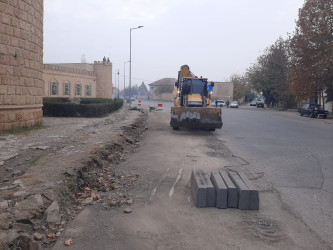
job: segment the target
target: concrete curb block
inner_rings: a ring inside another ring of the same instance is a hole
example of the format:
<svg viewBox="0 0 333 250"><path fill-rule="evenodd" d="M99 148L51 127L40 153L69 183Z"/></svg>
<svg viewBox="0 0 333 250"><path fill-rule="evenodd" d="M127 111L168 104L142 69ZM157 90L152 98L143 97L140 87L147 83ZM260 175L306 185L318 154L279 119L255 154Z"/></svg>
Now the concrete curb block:
<svg viewBox="0 0 333 250"><path fill-rule="evenodd" d="M216 201L215 194L215 190L213 185L210 180L210 177L208 172L201 170L195 169L192 171L191 178L191 188L192 194L196 207L215 207Z"/></svg>
<svg viewBox="0 0 333 250"><path fill-rule="evenodd" d="M196 207L201 208L199 207L236 208L243 210L259 210L259 193L250 180L243 172L219 170L210 172L203 170L195 169L192 170L190 182L193 199Z"/></svg>
<svg viewBox="0 0 333 250"><path fill-rule="evenodd" d="M226 185L219 172L217 171L212 171L210 177L210 179L215 189L216 197L216 207L219 208L227 208L228 194L228 190Z"/></svg>
<svg viewBox="0 0 333 250"><path fill-rule="evenodd" d="M238 194L236 186L234 184L229 177L226 171L222 170L219 171L219 172L226 185L227 189L227 207L232 208L236 208L238 205Z"/></svg>
<svg viewBox="0 0 333 250"><path fill-rule="evenodd" d="M230 178L233 182L237 188L238 193L239 197L238 206L239 209L244 210L249 209L250 205L250 191L246 184L243 181L237 172L229 172L228 174Z"/></svg>
<svg viewBox="0 0 333 250"><path fill-rule="evenodd" d="M250 194L250 200L249 209L252 210L259 210L259 193L257 189L253 186L252 182L248 178L243 172L238 172L238 174L243 181L247 186L249 188Z"/></svg>

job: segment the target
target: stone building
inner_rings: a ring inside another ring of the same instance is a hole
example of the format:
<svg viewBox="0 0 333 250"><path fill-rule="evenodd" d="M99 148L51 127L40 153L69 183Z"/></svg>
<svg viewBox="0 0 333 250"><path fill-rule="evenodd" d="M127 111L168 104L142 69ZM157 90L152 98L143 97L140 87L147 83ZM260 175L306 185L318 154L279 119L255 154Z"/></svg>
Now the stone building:
<svg viewBox="0 0 333 250"><path fill-rule="evenodd" d="M6 130L8 129L41 124L43 115L42 110L43 84L43 0L18 0L12 1L0 1L0 130Z"/></svg>
<svg viewBox="0 0 333 250"><path fill-rule="evenodd" d="M43 77L44 83L44 97L65 97L104 98L113 98L112 77L112 63L95 61L94 64L80 63L54 64L45 64L44 67Z"/></svg>

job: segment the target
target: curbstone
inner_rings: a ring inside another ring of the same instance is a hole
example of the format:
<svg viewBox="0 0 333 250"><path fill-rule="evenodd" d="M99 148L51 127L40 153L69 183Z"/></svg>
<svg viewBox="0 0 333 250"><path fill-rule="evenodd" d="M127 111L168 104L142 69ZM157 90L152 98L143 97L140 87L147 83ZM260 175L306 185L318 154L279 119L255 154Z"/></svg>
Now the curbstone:
<svg viewBox="0 0 333 250"><path fill-rule="evenodd" d="M238 205L238 209L244 210L249 209L250 201L250 191L247 185L246 185L238 174L237 172L231 172L231 170L228 174L230 178L237 188L238 196L239 196Z"/></svg>
<svg viewBox="0 0 333 250"><path fill-rule="evenodd" d="M191 180L191 188L192 194L196 207L215 207L216 202L215 199L215 190L213 185L210 180L209 175L209 173L202 170L194 169L193 171L192 169Z"/></svg>
<svg viewBox="0 0 333 250"><path fill-rule="evenodd" d="M228 194L228 190L226 185L219 172L217 171L212 171L210 177L210 179L215 189L216 197L216 207L219 208L227 208Z"/></svg>
<svg viewBox="0 0 333 250"><path fill-rule="evenodd" d="M247 186L249 188L250 196L250 200L249 209L252 210L259 210L259 193L257 189L256 189L252 183L248 178L243 172L238 172L238 174L243 181Z"/></svg>
<svg viewBox="0 0 333 250"><path fill-rule="evenodd" d="M238 194L237 189L234 184L229 177L226 171L224 170L220 170L219 172L226 185L227 189L227 207L232 208L236 208L238 204Z"/></svg>

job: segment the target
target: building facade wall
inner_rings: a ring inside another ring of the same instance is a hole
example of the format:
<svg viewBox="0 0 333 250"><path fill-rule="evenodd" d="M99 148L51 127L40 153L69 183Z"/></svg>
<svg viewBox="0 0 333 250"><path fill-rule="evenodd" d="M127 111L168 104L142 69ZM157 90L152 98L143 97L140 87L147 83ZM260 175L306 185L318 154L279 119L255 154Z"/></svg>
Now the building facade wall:
<svg viewBox="0 0 333 250"><path fill-rule="evenodd" d="M113 94L112 75L112 63L108 62L103 62L95 61L94 64L94 71L96 75L97 87L97 97L102 98L113 98Z"/></svg>
<svg viewBox="0 0 333 250"><path fill-rule="evenodd" d="M221 99L225 101L229 100L230 103L233 99L233 83L231 82L214 82L214 85L212 97L214 100L217 99Z"/></svg>
<svg viewBox="0 0 333 250"><path fill-rule="evenodd" d="M0 130L4 130L21 127L30 126L42 123L42 108L43 86L43 0L18 0L16 1L1 1L0 4Z"/></svg>
<svg viewBox="0 0 333 250"><path fill-rule="evenodd" d="M112 64L109 62L94 62L94 64L80 63L47 64L44 65L44 72L43 76L44 82L44 97L64 97L101 98L113 98L112 73Z"/></svg>
<svg viewBox="0 0 333 250"><path fill-rule="evenodd" d="M96 76L94 72L77 69L70 68L57 65L45 64L44 67L43 80L44 78L44 97L76 97L93 98L97 97L96 94ZM77 87L79 84L79 88Z"/></svg>

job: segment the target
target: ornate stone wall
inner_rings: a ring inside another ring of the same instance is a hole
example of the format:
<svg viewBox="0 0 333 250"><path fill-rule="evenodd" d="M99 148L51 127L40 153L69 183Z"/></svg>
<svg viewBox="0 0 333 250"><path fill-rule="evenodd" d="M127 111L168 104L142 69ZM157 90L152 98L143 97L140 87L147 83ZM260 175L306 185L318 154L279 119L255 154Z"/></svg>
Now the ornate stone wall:
<svg viewBox="0 0 333 250"><path fill-rule="evenodd" d="M36 125L42 123L42 108L43 86L43 0L12 0L8 1L0 1L0 130L5 130L13 128Z"/></svg>
<svg viewBox="0 0 333 250"><path fill-rule="evenodd" d="M73 64L45 64L44 67L43 80L44 78L44 96L51 97L78 97L91 98L96 97L96 76L95 72L91 71L87 71L84 69L90 65L88 64L76 64L82 67L70 68Z"/></svg>
<svg viewBox="0 0 333 250"><path fill-rule="evenodd" d="M44 96L51 97L65 97L104 98L113 98L112 71L112 63L95 61L94 64L80 63L47 64L44 65L44 71L43 75L44 83Z"/></svg>

